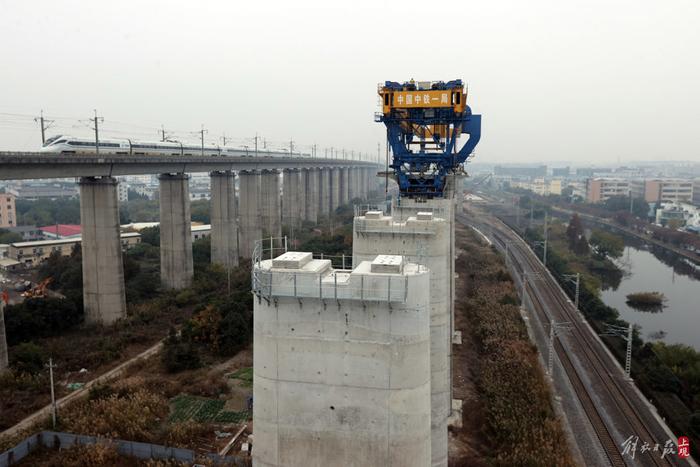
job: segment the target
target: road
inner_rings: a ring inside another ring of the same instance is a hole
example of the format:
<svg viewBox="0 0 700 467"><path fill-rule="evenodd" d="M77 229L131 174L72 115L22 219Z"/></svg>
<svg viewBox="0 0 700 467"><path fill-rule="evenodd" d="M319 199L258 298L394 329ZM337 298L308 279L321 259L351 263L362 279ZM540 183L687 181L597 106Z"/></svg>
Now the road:
<svg viewBox="0 0 700 467"><path fill-rule="evenodd" d="M649 451L641 455L640 450L643 443L648 443L652 448L658 444L662 450L667 440L678 441L657 415L654 408L625 376L624 372L597 335L582 317L560 287L525 242L504 223L480 211L478 216L457 215L458 222L479 228L501 251L508 252L507 262L515 279L520 285L523 302L530 306L532 319L538 321L538 326L549 331L550 322L567 323L571 331L555 338L555 352L558 360L554 370L563 372L583 411L605 454L605 460L612 466L641 466L698 465L692 461L681 460L676 456L660 458L661 452ZM624 441L630 437L640 437L635 458L622 454ZM546 356L548 351L540 344L540 353ZM586 445L578 448L584 453L592 446ZM578 433L573 436L578 440Z"/></svg>

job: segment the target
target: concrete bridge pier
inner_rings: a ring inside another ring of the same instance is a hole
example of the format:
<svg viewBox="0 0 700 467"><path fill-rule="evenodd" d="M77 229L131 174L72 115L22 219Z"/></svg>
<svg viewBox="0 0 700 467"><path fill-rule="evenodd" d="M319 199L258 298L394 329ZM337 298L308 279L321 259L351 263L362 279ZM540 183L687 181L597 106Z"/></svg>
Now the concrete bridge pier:
<svg viewBox="0 0 700 467"><path fill-rule="evenodd" d="M7 346L6 333L4 319L4 310L5 304L1 297L0 299L0 375L9 367L9 364Z"/></svg>
<svg viewBox="0 0 700 467"><path fill-rule="evenodd" d="M82 259L83 295L85 322L89 324L111 324L126 316L126 303L121 240L120 233L117 181L114 177L82 177L79 182L80 196L80 207L82 230Z"/></svg>
<svg viewBox="0 0 700 467"><path fill-rule="evenodd" d="M300 171L296 169L285 169L283 172L282 195L282 224L291 229L299 228L302 216L300 210L303 206L303 197L304 193L300 190Z"/></svg>
<svg viewBox="0 0 700 467"><path fill-rule="evenodd" d="M263 237L281 237L281 214L280 209L279 170L263 170L261 174L261 204L260 215L262 223Z"/></svg>
<svg viewBox="0 0 700 467"><path fill-rule="evenodd" d="M260 187L261 179L260 172L256 171L240 171L239 174L239 214L240 218L239 231L239 255L243 258L251 258L255 244L262 236L260 205Z"/></svg>
<svg viewBox="0 0 700 467"><path fill-rule="evenodd" d="M349 196L348 177L349 170L346 166L340 169L340 204L344 205L348 204L350 200Z"/></svg>
<svg viewBox="0 0 700 467"><path fill-rule="evenodd" d="M330 169L330 211L332 215L335 211L340 205L340 195L341 191L340 180L340 167L335 167Z"/></svg>
<svg viewBox="0 0 700 467"><path fill-rule="evenodd" d="M348 197L350 202L357 197L357 193L355 184L356 180L355 168L351 167L346 168L347 173Z"/></svg>
<svg viewBox="0 0 700 467"><path fill-rule="evenodd" d="M305 204L303 208L304 216L304 220L314 223L318 223L318 212L320 203L319 196L319 168L310 168L308 169L302 169L301 178L302 188L305 193Z"/></svg>
<svg viewBox="0 0 700 467"><path fill-rule="evenodd" d="M319 172L319 215L327 215L330 213L331 201L330 191L331 187L331 169L328 167L322 167Z"/></svg>
<svg viewBox="0 0 700 467"><path fill-rule="evenodd" d="M193 277L193 267L189 183L189 178L187 174L177 173L179 174L163 174L159 175L160 189L160 233L161 283L164 288L171 289L181 289L191 285Z"/></svg>
<svg viewBox="0 0 700 467"><path fill-rule="evenodd" d="M237 210L235 190L235 173L230 171L210 172L211 182L211 263L224 265L226 269L238 266L239 262Z"/></svg>

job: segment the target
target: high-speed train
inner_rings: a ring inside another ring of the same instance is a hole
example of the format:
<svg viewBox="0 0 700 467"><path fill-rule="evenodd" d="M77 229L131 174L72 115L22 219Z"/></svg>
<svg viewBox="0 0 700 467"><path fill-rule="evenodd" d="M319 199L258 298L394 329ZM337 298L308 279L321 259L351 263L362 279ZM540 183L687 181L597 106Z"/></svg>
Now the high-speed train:
<svg viewBox="0 0 700 467"><path fill-rule="evenodd" d="M219 146L206 143L204 146L178 142L154 142L136 141L129 139L105 139L99 141L99 154L134 155L149 155L190 156L202 155L213 156L251 156L255 155L254 151L246 149ZM95 140L93 139L62 135L58 135L47 139L39 152L70 154L94 154L96 150ZM259 156L282 156L290 154L284 151L275 151L263 150L258 152ZM295 154L307 158L309 154L299 154Z"/></svg>

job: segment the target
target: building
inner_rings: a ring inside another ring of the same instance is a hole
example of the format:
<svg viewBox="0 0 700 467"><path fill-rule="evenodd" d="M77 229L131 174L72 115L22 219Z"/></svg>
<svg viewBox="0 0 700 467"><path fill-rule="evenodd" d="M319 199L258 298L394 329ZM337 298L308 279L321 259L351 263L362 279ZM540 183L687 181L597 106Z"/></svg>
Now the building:
<svg viewBox="0 0 700 467"><path fill-rule="evenodd" d="M59 183L31 182L17 182L7 186L6 191L14 195L18 198L33 200L42 199L53 199L78 197L78 188L74 185Z"/></svg>
<svg viewBox="0 0 700 467"><path fill-rule="evenodd" d="M587 201L592 203L603 202L612 197L617 196L629 196L631 188L630 180L615 178L588 178L586 184L586 197Z"/></svg>
<svg viewBox="0 0 700 467"><path fill-rule="evenodd" d="M545 177L547 174L547 165L541 165L539 166L494 166L494 175L499 176L507 176L516 177L520 176L525 177Z"/></svg>
<svg viewBox="0 0 700 467"><path fill-rule="evenodd" d="M658 179L635 180L631 182L633 187L633 192L643 194L645 201L652 203L665 203L690 202L693 198L693 181L688 179L671 179L662 178Z"/></svg>
<svg viewBox="0 0 700 467"><path fill-rule="evenodd" d="M72 238L79 237L82 232L82 226L79 224L57 224L38 228L42 233L44 238L49 239L57 239Z"/></svg>
<svg viewBox="0 0 700 467"><path fill-rule="evenodd" d="M557 177L569 177L570 173L570 167L566 166L568 167L556 168L552 168L552 176Z"/></svg>
<svg viewBox="0 0 700 467"><path fill-rule="evenodd" d="M0 228L16 227L17 223L15 201L15 196L10 193L0 193Z"/></svg>
<svg viewBox="0 0 700 467"><path fill-rule="evenodd" d="M32 225L27 225L23 226L18 226L14 227L6 228L7 231L16 233L22 236L22 241L28 241L43 240L44 236L43 232L36 226Z"/></svg>
<svg viewBox="0 0 700 467"><path fill-rule="evenodd" d="M118 194L118 199L119 203L124 203L128 202L128 196L130 185L123 180L120 180L117 186Z"/></svg>
<svg viewBox="0 0 700 467"><path fill-rule="evenodd" d="M8 256L11 259L30 267L38 266L41 262L47 259L52 253L57 252L64 256L69 256L72 252L75 246L81 244L81 237L26 242L18 242L10 244ZM141 235L136 232L121 233L121 242L124 249L127 249L141 242Z"/></svg>
<svg viewBox="0 0 700 467"><path fill-rule="evenodd" d="M329 259L314 259L309 252L287 252L273 259L254 261L253 281L254 305L254 448L252 452L254 465L270 467L343 466L382 466L423 467L431 465L431 411L430 334L429 285L430 271L397 255L379 255L371 261L362 261L351 270L334 270Z"/></svg>
<svg viewBox="0 0 700 467"><path fill-rule="evenodd" d="M537 178L530 181L512 181L510 185L514 188L519 188L531 191L541 196L552 195L561 195L562 185L561 180L558 179L554 180L547 180L543 178Z"/></svg>
<svg viewBox="0 0 700 467"><path fill-rule="evenodd" d="M696 178L693 182L693 190L692 203L697 206L700 206L700 178Z"/></svg>
<svg viewBox="0 0 700 467"><path fill-rule="evenodd" d="M684 227L689 230L697 231L700 230L700 208L688 203L681 203L664 203L656 211L656 224L665 227L679 228Z"/></svg>

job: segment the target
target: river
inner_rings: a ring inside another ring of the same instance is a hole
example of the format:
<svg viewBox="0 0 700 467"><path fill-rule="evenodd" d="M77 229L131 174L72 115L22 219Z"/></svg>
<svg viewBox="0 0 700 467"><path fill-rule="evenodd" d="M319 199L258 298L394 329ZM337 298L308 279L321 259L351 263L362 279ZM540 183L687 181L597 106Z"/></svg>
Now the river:
<svg viewBox="0 0 700 467"><path fill-rule="evenodd" d="M601 297L606 304L615 308L620 312L621 318L641 327L641 335L646 341L661 340L667 343L685 343L700 351L700 269L687 261L657 247L646 245L635 239L626 237L624 255L616 262L625 272L619 283L603 289ZM666 295L667 301L661 311L653 312L636 310L626 304L627 293L658 291Z"/></svg>

